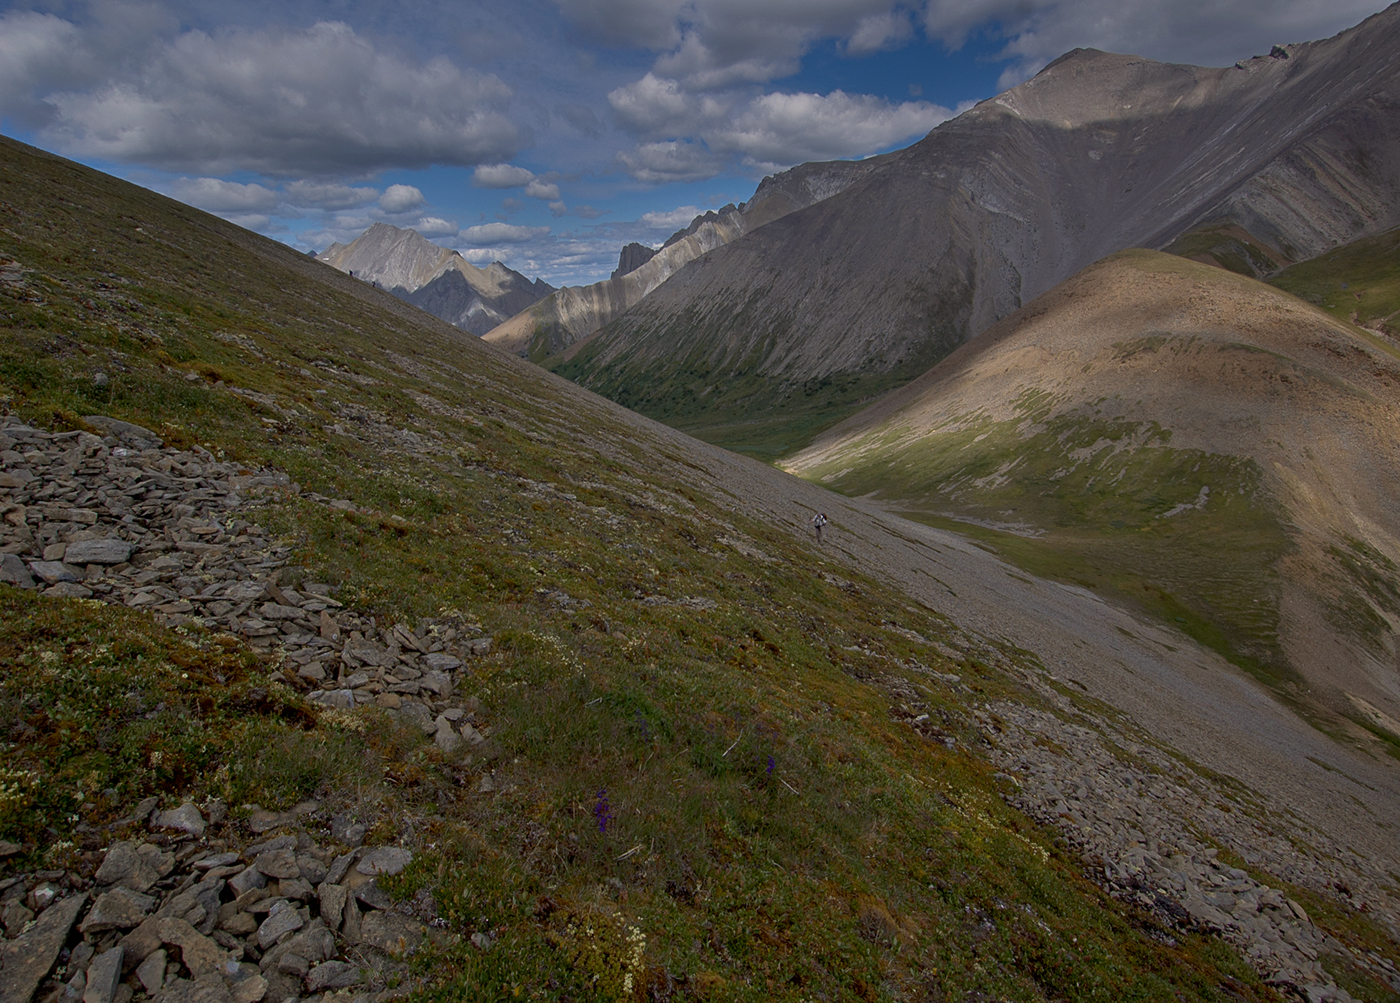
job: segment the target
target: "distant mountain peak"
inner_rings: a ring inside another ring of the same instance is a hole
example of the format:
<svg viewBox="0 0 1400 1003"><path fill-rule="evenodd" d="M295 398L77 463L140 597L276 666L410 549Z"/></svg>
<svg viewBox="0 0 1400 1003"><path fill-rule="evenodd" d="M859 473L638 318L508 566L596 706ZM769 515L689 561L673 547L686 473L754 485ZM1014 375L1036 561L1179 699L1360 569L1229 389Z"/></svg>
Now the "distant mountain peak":
<svg viewBox="0 0 1400 1003"><path fill-rule="evenodd" d="M532 280L496 260L483 269L470 263L459 251L434 244L415 230L377 221L349 244L334 244L317 258L378 286L473 334L480 335L555 290L541 280Z"/></svg>

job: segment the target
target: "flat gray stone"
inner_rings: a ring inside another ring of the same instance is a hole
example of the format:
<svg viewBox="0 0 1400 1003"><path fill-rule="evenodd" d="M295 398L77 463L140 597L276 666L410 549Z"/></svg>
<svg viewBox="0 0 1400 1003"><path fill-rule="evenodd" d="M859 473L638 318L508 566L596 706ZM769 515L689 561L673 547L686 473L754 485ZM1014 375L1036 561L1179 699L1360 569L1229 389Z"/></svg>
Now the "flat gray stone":
<svg viewBox="0 0 1400 1003"><path fill-rule="evenodd" d="M110 565L124 563L129 559L132 549L131 543L118 539L108 538L82 541L69 544L64 556L64 562L71 565L90 564Z"/></svg>
<svg viewBox="0 0 1400 1003"><path fill-rule="evenodd" d="M220 597L234 602L245 602L254 601L261 598L267 594L267 589L264 583L253 581L241 581L235 583L224 590Z"/></svg>
<svg viewBox="0 0 1400 1003"><path fill-rule="evenodd" d="M118 886L98 898L79 927L81 933L88 934L117 929L125 930L138 927L157 904L156 898Z"/></svg>
<svg viewBox="0 0 1400 1003"><path fill-rule="evenodd" d="M88 968L86 986L82 998L84 1003L113 1003L121 976L124 949L118 945L94 957Z"/></svg>
<svg viewBox="0 0 1400 1003"><path fill-rule="evenodd" d="M29 566L34 575L46 583L52 585L62 582L76 582L80 579L73 569L58 561L32 561Z"/></svg>
<svg viewBox="0 0 1400 1003"><path fill-rule="evenodd" d="M7 553L0 556L0 582L26 589L31 589L35 587L34 578L24 561L14 554Z"/></svg>
<svg viewBox="0 0 1400 1003"><path fill-rule="evenodd" d="M437 652L424 655L423 660L430 670L446 673L460 669L464 663L460 659L444 652Z"/></svg>
<svg viewBox="0 0 1400 1003"><path fill-rule="evenodd" d="M266 996L269 986L268 981L259 974L253 974L241 979L229 980L229 991L235 1003L258 1003Z"/></svg>
<svg viewBox="0 0 1400 1003"><path fill-rule="evenodd" d="M137 967L135 971L137 977L148 994L153 996L163 986L167 961L167 953L162 949L158 949L146 957Z"/></svg>
<svg viewBox="0 0 1400 1003"><path fill-rule="evenodd" d="M205 832L206 824L202 815L193 803L186 802L175 809L158 812L152 818L150 824L152 828L164 828L178 830L200 838Z"/></svg>
<svg viewBox="0 0 1400 1003"><path fill-rule="evenodd" d="M402 848L390 846L381 846L373 849L364 854L356 866L358 872L367 876L388 875L395 875L403 871L411 861L413 856L411 852Z"/></svg>
<svg viewBox="0 0 1400 1003"><path fill-rule="evenodd" d="M439 727L434 737L435 743L445 756L451 756L463 746L463 739L452 727L448 722L444 721Z"/></svg>
<svg viewBox="0 0 1400 1003"><path fill-rule="evenodd" d="M444 672L436 670L429 670L418 680L421 686L431 690L440 697L448 697L452 691L452 682L449 676Z"/></svg>
<svg viewBox="0 0 1400 1003"><path fill-rule="evenodd" d="M63 581L44 590L43 595L67 598L83 599L91 598L93 594L92 590L76 582Z"/></svg>
<svg viewBox="0 0 1400 1003"><path fill-rule="evenodd" d="M327 706L340 709L351 710L356 706L353 689L345 688L343 689L314 691L307 696L308 700Z"/></svg>
<svg viewBox="0 0 1400 1003"><path fill-rule="evenodd" d="M338 931L342 925L345 905L347 900L348 892L344 886L327 882L323 882L319 889L320 916L332 931Z"/></svg>
<svg viewBox="0 0 1400 1003"><path fill-rule="evenodd" d="M257 933L259 947L264 951L273 946L283 936L301 928L305 923L292 905L284 902L275 907L259 927Z"/></svg>
<svg viewBox="0 0 1400 1003"><path fill-rule="evenodd" d="M268 877L279 879L291 879L300 877L300 869L294 853L291 849L276 849L260 853L253 862L253 867Z"/></svg>
<svg viewBox="0 0 1400 1003"><path fill-rule="evenodd" d="M287 620L299 618L302 614L302 610L298 607L268 602L259 607L259 615L268 620Z"/></svg>
<svg viewBox="0 0 1400 1003"><path fill-rule="evenodd" d="M173 858L162 860L166 856L153 846L143 852L146 843L141 846L129 841L120 841L112 845L94 877L99 885L117 885L139 892L145 892L173 866Z"/></svg>
<svg viewBox="0 0 1400 1003"><path fill-rule="evenodd" d="M228 955L215 941L201 934L183 919L175 918L159 919L157 929L162 944L172 944L179 947L184 965L196 979L205 974L218 971L227 961Z"/></svg>
<svg viewBox="0 0 1400 1003"><path fill-rule="evenodd" d="M328 961L314 967L306 976L305 983L307 993L317 993L332 989L340 989L358 985L362 979L360 970L355 964L339 961Z"/></svg>
<svg viewBox="0 0 1400 1003"><path fill-rule="evenodd" d="M87 895L77 895L54 903L39 916L34 926L17 938L0 944L0 1003L29 1003L38 985L50 972L86 900Z"/></svg>
<svg viewBox="0 0 1400 1003"><path fill-rule="evenodd" d="M207 871L217 867L223 867L236 863L241 855L236 851L228 851L223 853L215 854L193 862L191 866L197 870Z"/></svg>
<svg viewBox="0 0 1400 1003"><path fill-rule="evenodd" d="M249 867L230 878L227 883L234 891L236 896L241 896L252 889L266 887L267 881L266 877L254 867Z"/></svg>
<svg viewBox="0 0 1400 1003"><path fill-rule="evenodd" d="M121 438L153 443L158 447L163 445L163 440L154 432L136 424L101 415L83 416L83 421L90 426Z"/></svg>

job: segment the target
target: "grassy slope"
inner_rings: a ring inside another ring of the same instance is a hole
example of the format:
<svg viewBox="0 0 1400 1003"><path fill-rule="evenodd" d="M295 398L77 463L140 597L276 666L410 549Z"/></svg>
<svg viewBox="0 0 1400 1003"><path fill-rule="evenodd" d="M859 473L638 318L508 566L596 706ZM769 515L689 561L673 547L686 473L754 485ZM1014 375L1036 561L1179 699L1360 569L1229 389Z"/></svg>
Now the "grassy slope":
<svg viewBox="0 0 1400 1003"><path fill-rule="evenodd" d="M757 371L770 345L716 367L701 348L678 362L670 357L647 363L595 363L605 344L597 339L580 350L537 361L552 371L610 399L707 442L769 462L797 451L826 429L863 408L884 393L907 383L948 352L952 345L941 341L918 357L889 371L842 373L795 383ZM689 318L681 317L651 340L662 343L703 340Z"/></svg>
<svg viewBox="0 0 1400 1003"><path fill-rule="evenodd" d="M1375 236L1361 239L1310 260L1296 264L1272 276L1269 282L1320 307L1339 319L1387 333L1393 338L1400 334L1400 227Z"/></svg>
<svg viewBox="0 0 1400 1003"><path fill-rule="evenodd" d="M1195 337L1163 331L1130 337L1141 318L1130 310L1111 360L1085 353L1084 380L1062 373L1046 376L1046 388L1024 391L998 421L975 408L912 440L896 416L871 426L814 465L803 462L802 475L852 495L878 494L911 518L963 533L1035 574L1078 584L1177 627L1266 682L1315 721L1321 708L1299 702L1304 685L1280 644L1281 588L1279 561L1294 551L1289 516L1267 490L1259 463L1247 456L1182 447L1149 414L1116 398L1091 399L1096 387L1090 369L1146 360L1145 377L1164 371L1188 388L1197 375L1246 365L1227 361L1231 353L1259 362L1265 350L1245 344L1208 347ZM1385 624L1371 607L1394 609L1395 567L1354 539L1347 541L1348 553L1332 548L1340 596L1330 614L1337 629L1378 643ZM1193 265L1174 266L1170 258L1155 255L1138 267L1210 277ZM1200 508L1179 508L1196 501L1202 484L1212 486L1208 500ZM1354 332L1395 355L1373 334ZM1104 315L1115 317L1121 305L1104 305ZM1240 281L1232 278L1221 285L1222 296ZM1366 274L1389 275L1390 263ZM1270 379L1266 361L1259 378ZM1367 250L1355 262L1372 261Z"/></svg>
<svg viewBox="0 0 1400 1003"><path fill-rule="evenodd" d="M59 429L96 410L158 429L168 438L288 470L302 485L380 514L342 513L290 496L260 514L345 601L390 620L455 611L495 632L498 651L471 664L468 684L495 730L493 756L449 763L433 747L364 715L315 715L232 639L164 631L139 613L0 590L0 667L12 734L0 763L23 781L0 813L0 835L52 846L47 859L91 867L103 824L123 807L90 793L158 748L143 714L112 715L99 686L125 672L171 713L170 749L197 731L205 741L181 753L187 769L144 776L128 790L208 793L276 808L311 794L373 813L375 838L395 838L411 826L425 851L394 888L403 895L429 885L452 933L492 930L496 948L451 947L423 963L423 991L433 999L610 998L684 974L681 993L715 999L984 998L1098 1000L1272 998L1235 954L1211 939L1164 933L1099 894L1050 835L1003 806L964 707L1013 686L996 667L1026 654L968 649L953 629L872 581L838 589L794 540L721 511L686 484L684 461L610 409L296 253L158 196L0 140L0 252L28 268L27 288L0 293L0 399L28 420ZM892 685L963 742L952 751L891 720ZM778 558L768 571L724 542L738 534ZM715 607L643 604L654 594L709 598ZM274 396L277 410L229 394L217 381ZM936 684L920 666L962 673L967 688ZM910 630L968 651L952 662ZM395 428L421 437L389 450ZM499 793L474 794L489 769Z"/></svg>

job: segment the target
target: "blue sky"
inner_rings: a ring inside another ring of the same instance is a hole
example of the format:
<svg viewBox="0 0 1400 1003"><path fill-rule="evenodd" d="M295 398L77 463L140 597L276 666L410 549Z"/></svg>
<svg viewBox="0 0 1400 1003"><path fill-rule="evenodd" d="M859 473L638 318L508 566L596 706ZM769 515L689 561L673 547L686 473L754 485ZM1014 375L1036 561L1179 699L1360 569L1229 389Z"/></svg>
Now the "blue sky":
<svg viewBox="0 0 1400 1003"><path fill-rule="evenodd" d="M304 250L348 241L376 220L410 227L482 264L495 260L559 286L604 278L629 240L656 245L700 211L747 199L762 176L808 160L864 157L908 145L968 105L1024 80L1065 50L1083 46L1206 65L1224 65L1286 43L1330 36L1382 8L1376 0L801 0L421 0L415 2L162 0L55 2L0 6L0 131L181 199Z"/></svg>

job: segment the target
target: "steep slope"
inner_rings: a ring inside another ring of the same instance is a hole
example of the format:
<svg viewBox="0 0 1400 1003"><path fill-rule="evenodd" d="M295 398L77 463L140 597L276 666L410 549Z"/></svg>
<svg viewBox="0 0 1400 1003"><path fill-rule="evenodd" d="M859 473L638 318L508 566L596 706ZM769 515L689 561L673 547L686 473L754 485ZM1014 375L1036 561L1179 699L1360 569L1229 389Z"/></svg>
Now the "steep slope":
<svg viewBox="0 0 1400 1003"><path fill-rule="evenodd" d="M480 336L505 319L553 292L553 287L540 280L532 281L497 261L483 270L469 263L458 252L432 243L413 230L377 222L348 245L334 244L317 258L364 281L372 282L455 326Z"/></svg>
<svg viewBox="0 0 1400 1003"><path fill-rule="evenodd" d="M806 164L763 180L750 200L738 208L731 205L696 217L687 228L674 234L654 256L632 269L614 273L609 280L582 287L564 287L484 336L486 340L507 351L539 361L585 339L634 305L692 260L769 222L838 193L883 165L880 158L857 162L838 161Z"/></svg>
<svg viewBox="0 0 1400 1003"><path fill-rule="evenodd" d="M1314 303L1335 317L1369 329L1389 339L1393 345L1400 339L1400 227L1378 235L1361 239L1307 261L1301 262L1270 277L1270 283Z"/></svg>
<svg viewBox="0 0 1400 1003"><path fill-rule="evenodd" d="M769 456L795 447L824 422L834 421L888 386L911 379L953 348L1093 261L1127 246L1161 247L1202 226L1239 227L1286 263L1310 257L1355 237L1395 225L1400 202L1400 7L1394 7L1331 39L1292 46L1222 69L1163 64L1135 57L1076 49L1034 78L948 122L845 192L763 227L693 263L554 370L607 396L715 442Z"/></svg>
<svg viewBox="0 0 1400 1003"><path fill-rule="evenodd" d="M143 987L168 974L162 998L321 999L328 980L349 996L399 992L429 999L761 999L1278 1000L1273 984L1315 997L1384 999L1397 961L1400 769L1307 727L1208 651L1067 589L1019 575L977 548L677 433L549 376L293 250L155 194L0 138L0 576L22 567L64 580L39 594L0 583L0 835L9 900L0 951L8 1000L62 999L66 985ZM134 809L146 796L161 798L187 831L148 832ZM815 507L832 514L832 537L819 552L800 531ZM104 885L157 880L149 900ZM63 942L86 898L90 921ZM119 565L93 551L131 548ZM305 971L330 952L349 961Z"/></svg>
<svg viewBox="0 0 1400 1003"><path fill-rule="evenodd" d="M1400 352L1382 340L1256 281L1156 252L1130 250L1091 267L1001 322L912 383L823 435L783 466L846 493L875 496L904 514L986 527L981 536L1030 569L1088 586L1164 618L1219 649L1301 701L1316 700L1364 721L1366 704L1400 721L1400 470Z"/></svg>

